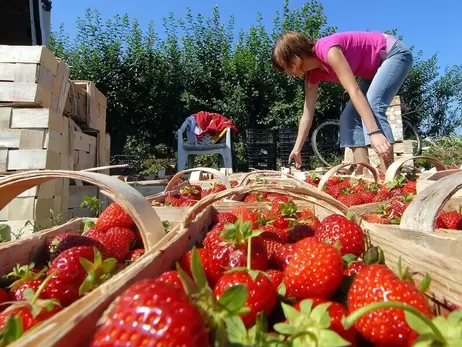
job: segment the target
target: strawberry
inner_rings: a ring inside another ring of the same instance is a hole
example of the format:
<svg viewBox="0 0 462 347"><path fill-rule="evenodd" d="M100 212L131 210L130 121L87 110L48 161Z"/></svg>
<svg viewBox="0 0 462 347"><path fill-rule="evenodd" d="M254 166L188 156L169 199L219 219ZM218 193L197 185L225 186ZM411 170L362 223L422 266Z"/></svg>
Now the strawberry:
<svg viewBox="0 0 462 347"><path fill-rule="evenodd" d="M284 282L287 292L287 297L294 297L300 299L312 297L327 298L331 297L339 287L343 278L343 264L342 257L339 251L332 246L327 244L318 242L313 238L307 238L300 241L296 244L292 253L292 258L284 270Z"/></svg>
<svg viewBox="0 0 462 347"><path fill-rule="evenodd" d="M268 239L277 241L282 243L286 243L287 241L287 230L278 228L271 225L265 225L259 228L262 232L260 235L263 239Z"/></svg>
<svg viewBox="0 0 462 347"><path fill-rule="evenodd" d="M133 262L140 258L145 252L144 248L137 248L139 249L135 249L130 252L127 257L129 261Z"/></svg>
<svg viewBox="0 0 462 347"><path fill-rule="evenodd" d="M273 269L270 269L266 271L266 273L269 277L275 288L278 288L281 283L282 283L284 275L282 271Z"/></svg>
<svg viewBox="0 0 462 347"><path fill-rule="evenodd" d="M208 333L204 319L200 312L190 301L182 290L166 283L156 280L143 280L135 283L122 294L102 325L95 334L91 343L91 347L106 346L140 346L147 343L153 346L177 346L206 347L210 346ZM143 326L149 323L149 329L135 329L132 327Z"/></svg>
<svg viewBox="0 0 462 347"><path fill-rule="evenodd" d="M232 188L237 186L239 184L237 180L230 180L229 183Z"/></svg>
<svg viewBox="0 0 462 347"><path fill-rule="evenodd" d="M265 194L260 192L255 192L257 193L248 193L245 197L243 201L247 203L252 203L265 201Z"/></svg>
<svg viewBox="0 0 462 347"><path fill-rule="evenodd" d="M164 205L166 206L177 207L181 206L182 202L179 198L168 195L166 197L165 195Z"/></svg>
<svg viewBox="0 0 462 347"><path fill-rule="evenodd" d="M113 227L104 232L96 232L89 236L92 238L100 242L104 247L110 257L115 258L119 262L123 262L127 259L130 252L131 245L135 242L135 234L129 229L118 227Z"/></svg>
<svg viewBox="0 0 462 347"><path fill-rule="evenodd" d="M329 242L334 245L339 242L341 255L352 254L358 257L364 253L365 247L365 236L363 231L360 226L353 221L339 214L334 214L327 217L322 221L320 226L316 231L315 238L321 242Z"/></svg>
<svg viewBox="0 0 462 347"><path fill-rule="evenodd" d="M307 208L300 211L298 217L298 223L310 226L314 229L318 228L320 224L320 222L319 218L315 215L313 211Z"/></svg>
<svg viewBox="0 0 462 347"><path fill-rule="evenodd" d="M296 243L301 240L305 238L314 236L315 234L315 229L308 225L303 224L295 226L287 232L287 242L290 243Z"/></svg>
<svg viewBox="0 0 462 347"><path fill-rule="evenodd" d="M232 213L228 212L221 212L216 215L216 222L219 223L225 224L230 223L234 224L237 220L238 217Z"/></svg>
<svg viewBox="0 0 462 347"><path fill-rule="evenodd" d="M352 192L349 190L343 190L337 198L337 200L341 202L348 207L360 205L364 203L361 193L356 193Z"/></svg>
<svg viewBox="0 0 462 347"><path fill-rule="evenodd" d="M201 195L202 189L200 186L196 185L189 185L187 186L182 188L179 192L181 198L191 200L199 200L201 199Z"/></svg>
<svg viewBox="0 0 462 347"><path fill-rule="evenodd" d="M197 248L196 250L199 257L205 274L209 285L213 288L215 284L220 278L226 270L225 265L228 265L222 263L220 258L217 262L213 257L213 251L209 249L203 248ZM180 261L180 265L183 270L192 278L191 266L192 258L192 251L188 251L187 253L183 255Z"/></svg>
<svg viewBox="0 0 462 347"><path fill-rule="evenodd" d="M391 224L390 219L389 217L383 214L377 213L371 213L363 216L363 220L371 223L380 224Z"/></svg>
<svg viewBox="0 0 462 347"><path fill-rule="evenodd" d="M173 270L162 273L159 277L158 275L157 280L168 284L183 290L183 285L177 270Z"/></svg>
<svg viewBox="0 0 462 347"><path fill-rule="evenodd" d="M414 285L405 280L400 280L386 265L374 264L360 270L354 279L348 292L348 309L350 314L355 311L365 307L369 304L390 301L397 301L410 305L428 317L432 317L432 312L425 295L418 290ZM395 308L382 308L365 314L354 323L355 328L367 339L375 345L386 346L406 346L411 345L417 335L407 324L403 310ZM351 326L352 322L348 322L346 326Z"/></svg>
<svg viewBox="0 0 462 347"><path fill-rule="evenodd" d="M236 271L224 274L218 281L214 289L214 294L218 301L225 290L239 284L244 285L248 291L248 297L245 304L246 307L250 308L250 312L246 313L241 316L246 327L252 327L256 322L257 314L263 310L268 316L275 306L277 299L277 289L266 275L258 272L248 271Z"/></svg>
<svg viewBox="0 0 462 347"><path fill-rule="evenodd" d="M318 187L320 180L320 178L315 174L317 173L311 173L307 178L306 176L305 182L306 182L316 187Z"/></svg>
<svg viewBox="0 0 462 347"><path fill-rule="evenodd" d="M17 264L13 267L13 271L5 276L7 278L14 278L15 280L9 287L12 298L17 301L24 300L23 292L29 288L35 291L39 288L45 276L46 268L39 271L35 270L35 263L29 263L31 264L21 266ZM41 293L42 297L40 298L45 298L43 290Z"/></svg>
<svg viewBox="0 0 462 347"><path fill-rule="evenodd" d="M182 199L180 203L180 207L190 206L194 206L197 202L197 200L191 199Z"/></svg>
<svg viewBox="0 0 462 347"><path fill-rule="evenodd" d="M266 196L266 200L270 202L289 203L290 201L289 197L285 195L278 193L268 193Z"/></svg>
<svg viewBox="0 0 462 347"><path fill-rule="evenodd" d="M437 217L437 223L440 228L455 230L462 230L462 215L459 213L455 211L450 211L452 212L445 212L441 214Z"/></svg>
<svg viewBox="0 0 462 347"><path fill-rule="evenodd" d="M245 207L239 207L230 212L236 216L236 217L241 218L242 222L250 221L250 222L254 223L257 221L258 217L256 213L249 209Z"/></svg>
<svg viewBox="0 0 462 347"><path fill-rule="evenodd" d="M96 223L97 228L103 231L107 230L113 227L119 227L128 228L133 227L135 223L129 215L129 214L125 212L123 208L116 203L111 203L100 215Z"/></svg>
<svg viewBox="0 0 462 347"><path fill-rule="evenodd" d="M377 193L373 191L366 190L364 191L359 192L360 198L361 196L362 202L363 204L367 204L372 203Z"/></svg>
<svg viewBox="0 0 462 347"><path fill-rule="evenodd" d="M220 223L218 223L207 233L203 241L202 242L203 247L211 249L222 242L221 234L224 230L224 224Z"/></svg>
<svg viewBox="0 0 462 347"><path fill-rule="evenodd" d="M111 258L103 260L100 253L96 248L88 246L81 246L68 249L56 257L51 263L47 273L51 277L44 291L47 297L58 300L62 306L67 306L76 300L81 295L88 292L110 277L115 268L115 260Z"/></svg>
<svg viewBox="0 0 462 347"><path fill-rule="evenodd" d="M4 304L7 302L11 300L10 294L5 290L2 288L0 288L0 311L4 310L6 307Z"/></svg>
<svg viewBox="0 0 462 347"><path fill-rule="evenodd" d="M344 180L343 179L337 176L331 176L327 181L324 186L326 190L330 187L331 187L340 183Z"/></svg>
<svg viewBox="0 0 462 347"><path fill-rule="evenodd" d="M347 265L349 266L344 270L344 275L347 276L352 276L356 274L362 269L367 266L367 264L361 261L354 261Z"/></svg>
<svg viewBox="0 0 462 347"><path fill-rule="evenodd" d="M324 299L315 298L313 301L313 309L321 304L329 303L327 310L330 317L330 329L334 331L351 344L353 347L357 345L357 339L356 337L357 333L354 328L346 329L345 328L342 323L342 319L348 315L347 309L341 304L337 302L333 301L328 301ZM301 311L301 303L300 301L293 306L299 311Z"/></svg>
<svg viewBox="0 0 462 347"><path fill-rule="evenodd" d="M287 244L272 240L265 239L263 240L268 258L268 267L275 269L283 269L287 265L291 258L291 254L293 250L293 245Z"/></svg>
<svg viewBox="0 0 462 347"><path fill-rule="evenodd" d="M80 233L72 231L65 231L55 236L50 240L52 241L47 242L47 248L50 255L54 254L54 253L60 242L69 236L76 236L80 235Z"/></svg>
<svg viewBox="0 0 462 347"><path fill-rule="evenodd" d="M403 188L402 189L402 194L415 194L416 192L416 183L418 183L414 180L408 180L405 184Z"/></svg>
<svg viewBox="0 0 462 347"><path fill-rule="evenodd" d="M99 241L86 236L80 235L70 235L62 240L56 248L54 248L54 252L50 254L50 261L54 260L59 254L66 250L74 247L85 246L93 246L97 248L101 252L105 255L106 251L104 247Z"/></svg>
<svg viewBox="0 0 462 347"><path fill-rule="evenodd" d="M362 179L358 179L360 180L355 180L351 182L351 191L357 193L365 190L367 185L365 181Z"/></svg>
<svg viewBox="0 0 462 347"><path fill-rule="evenodd" d="M215 183L211 186L210 190L210 194L217 193L226 190L226 186L224 184L220 183Z"/></svg>
<svg viewBox="0 0 462 347"><path fill-rule="evenodd" d="M391 198L392 198L393 194L389 191L385 189L381 189L373 199L372 202L382 202Z"/></svg>

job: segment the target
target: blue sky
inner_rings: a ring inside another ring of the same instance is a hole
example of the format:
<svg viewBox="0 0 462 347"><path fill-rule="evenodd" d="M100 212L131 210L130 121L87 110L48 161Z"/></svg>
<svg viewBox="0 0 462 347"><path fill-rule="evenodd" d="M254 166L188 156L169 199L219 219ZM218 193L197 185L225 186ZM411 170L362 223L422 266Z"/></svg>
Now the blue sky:
<svg viewBox="0 0 462 347"><path fill-rule="evenodd" d="M384 30L394 28L398 28L406 43L422 50L427 58L433 54L438 54L440 67L444 67L462 63L462 50L461 46L462 28L460 16L462 12L462 1L450 0L444 0L440 3L427 0L389 0L385 2L377 2L372 6L373 0L321 0L330 25L337 25L339 31L354 30ZM90 0L68 1L53 1L52 18L52 26L56 27L63 22L67 32L72 35L75 31L75 21L78 16L83 16L85 8L97 8L105 19L115 14L127 14L132 18L137 18L144 28L151 19L155 22L158 31L162 30L162 18L172 12L178 16L183 16L188 5L195 13L199 12L207 16L212 13L214 5L218 5L223 18L227 19L230 15L236 15L236 29L246 29L255 22L257 12L261 12L265 21L269 26L277 9L282 9L283 0L173 0L133 0L129 1L117 0ZM300 0L291 0L291 7L301 7L304 1Z"/></svg>

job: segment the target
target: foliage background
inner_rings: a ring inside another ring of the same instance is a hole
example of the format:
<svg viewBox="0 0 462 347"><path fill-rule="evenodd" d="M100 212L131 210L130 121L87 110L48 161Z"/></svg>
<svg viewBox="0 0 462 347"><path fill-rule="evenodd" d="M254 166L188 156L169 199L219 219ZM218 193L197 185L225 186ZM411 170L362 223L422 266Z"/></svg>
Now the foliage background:
<svg viewBox="0 0 462 347"><path fill-rule="evenodd" d="M104 21L97 9L88 9L84 17L77 20L77 36L70 38L63 25L53 31L52 48L56 55L65 59L72 68L72 79L92 80L108 98L108 132L112 135L111 154L137 154L141 156L148 171L156 171L160 165L158 159L174 158L176 150L174 132L189 114L202 110L221 113L235 122L241 131L235 149L239 163L244 164L246 160L244 152L245 130L249 128L273 128L296 127L303 108L303 81L276 73L272 67L270 58L272 45L278 34L290 30L299 31L315 39L337 31L334 23L329 23L320 4L313 0L298 9L289 10L289 1L285 0L273 20L273 29L263 27L261 15L257 13L254 26L235 35L234 18L222 20L218 6L214 8L213 16L206 18L188 9L186 16L180 18L171 13L163 22L164 33L155 32L153 22L143 31L137 20L121 14ZM462 88L462 66L454 66L439 74L437 55L425 60L416 47L412 47L414 54L414 66L400 93L405 103L405 111L416 111L409 116L425 136L438 137L452 135L461 122ZM343 89L337 84L321 84L314 126L327 119L337 118L344 99ZM215 166L215 159L201 164ZM399 35L397 30L390 31Z"/></svg>

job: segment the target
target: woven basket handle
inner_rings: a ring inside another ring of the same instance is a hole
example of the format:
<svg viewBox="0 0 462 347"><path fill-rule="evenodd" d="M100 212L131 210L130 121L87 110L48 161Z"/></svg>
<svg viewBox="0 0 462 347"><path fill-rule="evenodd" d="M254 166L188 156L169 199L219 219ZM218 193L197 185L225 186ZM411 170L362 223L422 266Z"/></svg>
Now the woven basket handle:
<svg viewBox="0 0 462 347"><path fill-rule="evenodd" d="M429 233L433 232L435 228L435 223L440 211L448 200L460 189L462 188L462 171L450 175L441 179L427 187L423 191L416 195L414 199L405 211L401 219L400 228L411 231L415 231Z"/></svg>
<svg viewBox="0 0 462 347"><path fill-rule="evenodd" d="M0 210L2 209L18 195L31 188L42 184L53 179L69 179L80 180L89 183L98 187L109 197L118 204L131 216L139 230L146 250L152 249L165 235L164 229L160 219L153 209L150 203L137 191L127 184L114 177L98 173L78 171L50 170L32 170L13 174L0 180Z"/></svg>
<svg viewBox="0 0 462 347"><path fill-rule="evenodd" d="M217 193L206 197L202 199L196 204L189 209L185 215L181 224L182 229L188 227L194 220L197 216L200 213L207 207L218 201L230 196L237 195L242 195L251 192L264 192L279 193L297 199L307 201L327 209L333 213L341 214L345 214L348 210L347 206L325 193L321 192L314 187L304 186L277 185L271 184L260 184L254 185L240 186Z"/></svg>
<svg viewBox="0 0 462 347"><path fill-rule="evenodd" d="M168 183L164 190L164 194L165 193L172 191L174 187L176 187L180 179L184 174L192 172L206 172L211 174L218 178L226 187L226 188L230 188L231 187L228 179L225 175L225 174L217 170L211 168L199 167L198 168L194 168L180 171L173 176Z"/></svg>
<svg viewBox="0 0 462 347"><path fill-rule="evenodd" d="M326 182L340 170L345 167L353 165L358 165L366 168L372 173L374 180L376 183L380 183L380 179L378 170L372 165L367 163L358 162L355 162L351 163L342 163L329 169L322 177L318 185L318 189L322 191Z"/></svg>
<svg viewBox="0 0 462 347"><path fill-rule="evenodd" d="M388 168L385 175L385 182L389 182L393 180L396 176L402 167L404 167L406 162L413 160L425 160L433 164L437 171L447 170L446 169L445 165L437 159L432 157L424 156L411 156L413 157L401 158L392 163Z"/></svg>
<svg viewBox="0 0 462 347"><path fill-rule="evenodd" d="M286 177L294 180L303 185L306 185L306 182L304 182L298 178L291 174L278 171L270 170L253 170L255 171L248 172L241 176L241 180L238 186L244 186L248 184L248 182L251 178L253 176L259 175L267 177L281 177L286 176Z"/></svg>

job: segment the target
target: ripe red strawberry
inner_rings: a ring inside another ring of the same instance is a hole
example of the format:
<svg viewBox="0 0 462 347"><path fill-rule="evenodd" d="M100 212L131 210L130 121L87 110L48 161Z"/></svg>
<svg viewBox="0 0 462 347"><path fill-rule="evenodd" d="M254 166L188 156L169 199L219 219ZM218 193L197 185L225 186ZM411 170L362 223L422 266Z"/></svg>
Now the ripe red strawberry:
<svg viewBox="0 0 462 347"><path fill-rule="evenodd" d="M195 200L199 200L201 199L201 195L202 189L200 186L196 185L189 185L187 186L182 188L179 193L181 198Z"/></svg>
<svg viewBox="0 0 462 347"><path fill-rule="evenodd" d="M372 202L382 202L386 200L391 199L393 195L391 192L385 189L383 189L379 191L375 197L374 197Z"/></svg>
<svg viewBox="0 0 462 347"><path fill-rule="evenodd" d="M341 194L337 196L337 200L341 202L348 207L360 205L364 203L364 201L362 198L362 194L360 193L356 193L349 191L345 191L340 193Z"/></svg>
<svg viewBox="0 0 462 347"><path fill-rule="evenodd" d="M230 180L229 182L231 187L234 187L238 185L239 184L237 180Z"/></svg>
<svg viewBox="0 0 462 347"><path fill-rule="evenodd" d="M10 295L7 291L2 288L0 288L0 304L4 303L11 300ZM1 305L4 307L0 307L0 310L4 309L7 306Z"/></svg>
<svg viewBox="0 0 462 347"><path fill-rule="evenodd" d="M142 248L138 248L140 249L135 249L130 252L127 257L129 261L135 261L142 256L145 252L146 251Z"/></svg>
<svg viewBox="0 0 462 347"><path fill-rule="evenodd" d="M176 270L173 270L162 273L159 277L158 275L157 280L168 284L176 287L182 290L183 290L183 285L179 276L178 272Z"/></svg>
<svg viewBox="0 0 462 347"><path fill-rule="evenodd" d="M394 218L401 217L409 205L413 198L413 195L406 194L408 195L406 195L401 196L392 198L385 207L385 212L391 217L389 218Z"/></svg>
<svg viewBox="0 0 462 347"><path fill-rule="evenodd" d="M337 176L333 176L329 178L325 184L324 187L327 189L342 182L343 180L343 179Z"/></svg>
<svg viewBox="0 0 462 347"><path fill-rule="evenodd" d="M308 237L313 237L315 234L315 229L308 225L302 224L298 225L297 225L290 229L287 233L287 242L290 243L296 243L301 240Z"/></svg>
<svg viewBox="0 0 462 347"><path fill-rule="evenodd" d="M21 266L17 264L13 267L13 271L5 276L7 278L13 278L14 282L9 287L12 298L17 301L24 300L23 294L25 290L29 288L35 291L37 291L45 276L45 269L38 271L34 268L36 264L32 263L30 264ZM43 290L41 293L42 297L40 298L45 298Z"/></svg>
<svg viewBox="0 0 462 347"><path fill-rule="evenodd" d="M50 255L54 253L59 245L59 243L67 237L70 236L76 236L80 235L80 233L72 231L65 231L55 236L48 242L47 243L47 248Z"/></svg>
<svg viewBox="0 0 462 347"><path fill-rule="evenodd" d="M290 201L289 197L285 195L278 193L268 193L266 196L266 200L270 202L289 203Z"/></svg>
<svg viewBox="0 0 462 347"><path fill-rule="evenodd" d="M96 227L104 231L109 229L113 227L117 227L130 228L135 224L131 217L116 203L111 203L100 215L96 223Z"/></svg>
<svg viewBox="0 0 462 347"><path fill-rule="evenodd" d="M306 176L305 182L306 182L316 187L318 187L320 180L320 179L315 173L311 173L307 178Z"/></svg>
<svg viewBox="0 0 462 347"><path fill-rule="evenodd" d="M331 297L339 287L343 278L343 261L340 252L332 246L327 244L318 242L313 238L307 238L300 241L296 244L292 253L292 258L284 270L284 282L286 289L287 297L292 297L300 299L308 298L312 297L327 298Z"/></svg>
<svg viewBox="0 0 462 347"><path fill-rule="evenodd" d="M207 233L203 241L202 242L203 247L206 248L210 248L210 249L222 242L221 234L224 230L224 224L220 223L218 223Z"/></svg>
<svg viewBox="0 0 462 347"><path fill-rule="evenodd" d="M352 261L344 271L344 275L348 276L352 276L356 274L362 269L367 266L367 264L361 261Z"/></svg>
<svg viewBox="0 0 462 347"><path fill-rule="evenodd" d="M450 211L452 212L444 212L440 214L437 218L437 223L439 228L449 229L454 230L462 230L462 215L459 213L455 211Z"/></svg>
<svg viewBox="0 0 462 347"><path fill-rule="evenodd" d="M151 346L176 346L209 347L209 336L204 319L199 311L190 301L182 290L157 280L142 280L134 284L122 294L102 326L97 331L91 344L92 347L113 346L141 346L148 341ZM135 329L132 327L141 327L149 321L149 329Z"/></svg>
<svg viewBox="0 0 462 347"><path fill-rule="evenodd" d="M403 188L402 189L402 194L415 194L416 192L416 181L414 180L408 180L405 184Z"/></svg>
<svg viewBox="0 0 462 347"><path fill-rule="evenodd" d="M210 193L217 193L226 190L226 186L224 184L220 183L214 183L210 189Z"/></svg>
<svg viewBox="0 0 462 347"><path fill-rule="evenodd" d="M51 306L49 310L45 307L41 308L38 314L33 314L32 306L28 304L23 303L21 304L15 304L10 306L2 312L0 314L0 331L4 331L6 327L8 320L13 316L15 320L14 324L15 324L17 328L21 327L21 332L23 333L29 330L33 327L39 323L44 321L48 319L60 311L62 309L57 305ZM14 342L10 340L9 342Z"/></svg>
<svg viewBox="0 0 462 347"><path fill-rule="evenodd" d="M178 198L173 196L167 195L166 197L165 195L164 205L166 206L177 207L181 206L182 202L182 200Z"/></svg>
<svg viewBox="0 0 462 347"><path fill-rule="evenodd" d="M352 347L357 346L357 331L353 328L347 329L343 326L342 321L343 317L348 316L348 312L346 308L341 304L337 302L333 301L328 301L324 299L314 298L313 301L313 308L321 304L326 303L331 303L327 310L329 314L331 322L330 325L330 329L336 332L344 339L350 343ZM293 307L300 311L300 307L301 301L298 301Z"/></svg>
<svg viewBox="0 0 462 347"><path fill-rule="evenodd" d="M252 203L265 201L265 195L262 193L259 192L255 193L249 193L245 196L244 201L244 202L248 203Z"/></svg>
<svg viewBox="0 0 462 347"><path fill-rule="evenodd" d="M264 232L260 235L263 239L268 239L277 241L282 243L286 243L287 241L287 229L281 229L276 227L272 225L265 225L261 227L258 229Z"/></svg>
<svg viewBox="0 0 462 347"><path fill-rule="evenodd" d="M66 250L74 247L85 246L92 246L97 248L101 253L106 254L106 251L103 245L99 241L84 235L70 235L62 240L59 244L54 250L54 252L50 254L50 261L54 260L59 254Z"/></svg>
<svg viewBox="0 0 462 347"><path fill-rule="evenodd" d="M293 248L291 244L286 244L273 240L264 239L263 240L267 254L268 260L268 267L272 269L283 269L287 265L291 258L291 255Z"/></svg>
<svg viewBox="0 0 462 347"><path fill-rule="evenodd" d="M275 288L278 288L279 286L283 281L283 272L279 270L271 269L270 269L266 271L267 277L268 275Z"/></svg>
<svg viewBox="0 0 462 347"><path fill-rule="evenodd" d="M221 212L217 214L216 218L216 222L224 224L231 223L235 223L237 220L237 216L229 212Z"/></svg>
<svg viewBox="0 0 462 347"><path fill-rule="evenodd" d="M380 224L391 224L390 219L388 216L378 213L373 213L362 216L363 220L371 223Z"/></svg>
<svg viewBox="0 0 462 347"><path fill-rule="evenodd" d="M351 191L354 192L360 192L365 190L367 185L365 181L361 179L357 180L355 180L350 183L351 187Z"/></svg>
<svg viewBox="0 0 462 347"><path fill-rule="evenodd" d="M221 263L221 259L214 259L212 250L204 248L197 248L196 250L198 254L208 282L211 288L213 288L215 284L220 278L226 270L226 258ZM183 255L180 261L180 265L183 270L192 278L191 266L192 256L192 251L188 251L187 253Z"/></svg>
<svg viewBox="0 0 462 347"><path fill-rule="evenodd" d="M197 200L191 199L182 199L180 205L180 207L193 206L197 203Z"/></svg>
<svg viewBox="0 0 462 347"><path fill-rule="evenodd" d="M88 237L90 237L100 242L104 247L107 253L110 257L114 258L119 262L123 262L127 259L130 252L131 245L135 242L135 234L129 229L118 227L113 227L104 232L95 232Z"/></svg>
<svg viewBox="0 0 462 347"><path fill-rule="evenodd" d="M314 229L318 228L320 224L320 222L319 218L315 215L313 211L309 209L304 209L299 212L298 217L298 223L300 224L304 224L310 226Z"/></svg>
<svg viewBox="0 0 462 347"><path fill-rule="evenodd" d="M68 249L55 258L51 264L47 272L48 276L53 275L47 284L44 290L46 297L58 300L62 306L67 306L79 298L79 296L89 291L98 285L107 278L113 271L115 267L115 263L114 259L102 260L98 250L90 246L82 246ZM90 273L94 275L89 276Z"/></svg>
<svg viewBox="0 0 462 347"><path fill-rule="evenodd" d="M258 217L256 213L253 211L245 207L239 207L230 212L233 214L237 217L241 217L241 218L243 222L248 221L252 222L253 223L257 222Z"/></svg>
<svg viewBox="0 0 462 347"><path fill-rule="evenodd" d="M409 282L404 280L400 280L386 265L374 264L364 268L356 275L348 292L348 306L349 314L371 303L387 301L397 301L405 303L414 307L428 317L432 317L432 312L425 295ZM375 345L386 346L394 346L398 347L411 345L417 335L407 324L403 310L394 308L382 308L369 313L357 320L354 326L363 336Z"/></svg>
<svg viewBox="0 0 462 347"><path fill-rule="evenodd" d="M327 217L322 221L320 226L316 231L315 238L321 242L330 242L333 246L338 242L340 246L341 255L352 254L358 257L364 253L365 247L365 236L363 231L359 225L343 216L338 214L334 214Z"/></svg>
<svg viewBox="0 0 462 347"><path fill-rule="evenodd" d="M263 310L268 315L272 312L277 300L277 289L266 275L258 272L254 278L248 271L236 271L234 272L226 273L219 279L214 289L214 294L218 300L225 290L233 286L241 284L246 286L248 291L248 297L245 306L250 308L250 312L241 316L246 327L252 327L256 322L257 314Z"/></svg>

